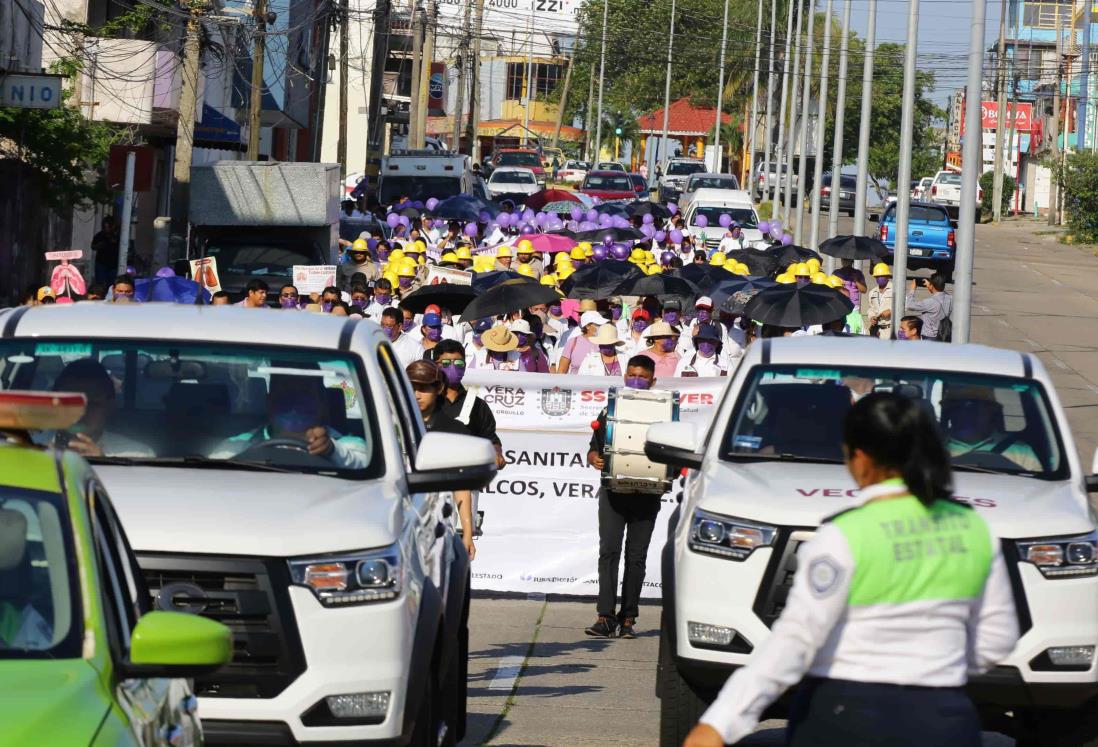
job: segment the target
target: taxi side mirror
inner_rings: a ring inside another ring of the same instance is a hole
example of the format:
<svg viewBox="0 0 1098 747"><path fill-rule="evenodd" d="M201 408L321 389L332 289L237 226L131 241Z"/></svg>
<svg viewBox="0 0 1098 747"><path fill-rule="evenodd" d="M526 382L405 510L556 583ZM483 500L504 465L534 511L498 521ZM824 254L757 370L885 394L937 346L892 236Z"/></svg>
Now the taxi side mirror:
<svg viewBox="0 0 1098 747"><path fill-rule="evenodd" d="M704 457L700 450L697 431L693 422L674 421L651 424L648 429L644 446L645 456L653 462L677 467L700 468Z"/></svg>
<svg viewBox="0 0 1098 747"><path fill-rule="evenodd" d="M154 677L179 678L211 674L232 659L232 634L228 627L216 621L183 612L150 611L139 619L132 633L129 658L118 665L119 674L124 678L150 678Z"/></svg>

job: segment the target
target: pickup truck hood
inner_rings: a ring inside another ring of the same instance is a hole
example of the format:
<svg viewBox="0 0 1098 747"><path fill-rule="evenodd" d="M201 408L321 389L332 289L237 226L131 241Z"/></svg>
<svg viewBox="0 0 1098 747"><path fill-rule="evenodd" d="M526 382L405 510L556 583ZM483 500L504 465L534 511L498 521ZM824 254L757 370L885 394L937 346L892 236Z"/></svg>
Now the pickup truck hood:
<svg viewBox="0 0 1098 747"><path fill-rule="evenodd" d="M860 503L853 481L843 465L766 462L722 463L716 466L708 465L701 476L699 507L713 512L784 526L818 526L824 518ZM1019 538L1082 534L1093 530L1085 499L1077 486L1068 482L1051 482L1029 478L956 471L954 475L957 499L972 505L988 522L992 530L1000 537Z"/></svg>
<svg viewBox="0 0 1098 747"><path fill-rule="evenodd" d="M86 659L26 660L5 660L0 666L0 716L5 744L20 745L90 745L108 710L109 700L101 685L98 673Z"/></svg>
<svg viewBox="0 0 1098 747"><path fill-rule="evenodd" d="M399 493L386 481L355 481L308 474L263 473L231 470L99 465L96 469L119 514L133 548L140 551L287 557L386 546L399 538L402 513Z"/></svg>

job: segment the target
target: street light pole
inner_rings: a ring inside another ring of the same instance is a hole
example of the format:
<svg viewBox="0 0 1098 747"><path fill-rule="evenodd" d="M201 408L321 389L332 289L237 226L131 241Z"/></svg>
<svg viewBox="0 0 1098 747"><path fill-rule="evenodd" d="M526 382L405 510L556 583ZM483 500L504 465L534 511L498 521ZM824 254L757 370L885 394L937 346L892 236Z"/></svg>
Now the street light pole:
<svg viewBox="0 0 1098 747"><path fill-rule="evenodd" d="M794 244L802 245L804 214L804 201L807 171L807 135L811 93L812 65L814 46L814 34L815 0L808 0L807 44L802 85L800 123L797 147L799 151L796 217L794 231Z"/></svg>
<svg viewBox="0 0 1098 747"><path fill-rule="evenodd" d="M874 72L875 42L877 7L877 0L869 0L861 98L861 117L859 125L859 140L857 162L857 176L855 200L855 212L853 234L859 236L865 235L866 205L868 194L868 159L872 104L872 91ZM976 0L978 4L985 0Z"/></svg>
<svg viewBox="0 0 1098 747"><path fill-rule="evenodd" d="M771 191L771 218L781 220L781 190L783 186L783 168L785 172L785 178L788 179L788 162L783 156L785 134L786 112L789 83L790 57L793 29L794 3L789 0L787 8L787 20L780 99L778 114L778 134L775 149L776 167L773 181L771 184L769 172L766 176L765 187Z"/></svg>
<svg viewBox="0 0 1098 747"><path fill-rule="evenodd" d="M746 166L747 180L750 180L754 169L754 165L756 146L758 113L759 79L761 56L761 42L763 11L763 0L758 0L754 72L753 70L752 103L748 138L749 146Z"/></svg>
<svg viewBox="0 0 1098 747"><path fill-rule="evenodd" d="M962 185L958 221L954 285L953 342L967 343L970 336L974 247L974 235L977 200L978 179L980 170L982 145L981 106L983 49L986 9L984 0L977 0L973 5L969 45L965 121L965 132L962 157Z"/></svg>
<svg viewBox="0 0 1098 747"><path fill-rule="evenodd" d="M994 152L992 210L994 223L999 223L1001 219L1004 138L1008 119L1006 96L1006 59L1005 48L1007 0L1001 0L996 83L998 89L996 130Z"/></svg>
<svg viewBox="0 0 1098 747"><path fill-rule="evenodd" d="M800 41L804 12L804 0L798 0L797 9L796 32L793 39L794 51L792 73L791 99L789 109L789 122L785 161L788 168L787 176L783 192L783 206L782 223L787 229L791 222L793 198L793 187L792 182L794 174L792 163L795 154L797 115L797 95L800 88L800 59L801 45Z"/></svg>
<svg viewBox="0 0 1098 747"><path fill-rule="evenodd" d="M716 153L717 165L715 171L720 172L723 160L721 154L720 131L722 120L724 73L726 54L729 1L724 0L724 14L722 26L722 40L719 61L717 107L716 115L714 144Z"/></svg>
<svg viewBox="0 0 1098 747"><path fill-rule="evenodd" d="M760 202L769 202L771 206L771 215L773 212L773 201L768 190L766 181L769 177L773 142L773 111L773 92L775 81L775 42L778 0L771 0L771 20L769 28L769 58L767 86L766 118L762 178L762 194L760 198ZM749 178L756 178L753 174Z"/></svg>
<svg viewBox="0 0 1098 747"><path fill-rule="evenodd" d="M661 162L668 157L667 148L667 141L669 134L669 115L673 44L675 26L676 0L672 0L671 11L671 17L668 36L666 68L663 115L661 140L657 152L657 156L654 170L659 170Z"/></svg>
<svg viewBox="0 0 1098 747"><path fill-rule="evenodd" d="M256 0L254 11L256 26L253 50L249 118L249 134L247 150L247 160L252 161L258 160L261 121L262 101L262 92L264 81L265 42L267 19L267 5L266 0Z"/></svg>
<svg viewBox="0 0 1098 747"><path fill-rule="evenodd" d="M819 244L821 197L823 170L823 151L825 144L825 123L828 97L831 44L833 0L827 0L821 64L821 78L814 150L815 152L809 247L815 250Z"/></svg>
<svg viewBox="0 0 1098 747"><path fill-rule="evenodd" d="M836 237L838 230L839 196L841 189L841 170L843 162L845 115L846 81L848 65L849 37L852 4L851 0L844 0L844 12L842 26L835 111L833 150L831 177L831 197L829 204L828 238ZM829 274L833 272L835 267L835 258L828 256L827 267Z"/></svg>
<svg viewBox="0 0 1098 747"><path fill-rule="evenodd" d="M919 16L919 0L909 0L908 28L904 62L904 70L897 194L892 303L892 329L894 334L904 314L906 297L909 217L910 213L910 187L912 165L913 135L915 108L915 85Z"/></svg>
<svg viewBox="0 0 1098 747"><path fill-rule="evenodd" d="M595 151L593 159L596 165L601 156L604 82L608 9L608 0L603 0L603 20L601 37L600 66L598 87L596 132Z"/></svg>

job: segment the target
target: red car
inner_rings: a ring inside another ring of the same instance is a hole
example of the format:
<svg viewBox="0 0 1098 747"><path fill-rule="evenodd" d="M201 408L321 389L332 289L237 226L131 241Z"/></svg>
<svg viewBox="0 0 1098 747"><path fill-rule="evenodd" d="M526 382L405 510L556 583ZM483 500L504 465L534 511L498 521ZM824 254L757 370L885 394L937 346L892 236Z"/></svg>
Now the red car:
<svg viewBox="0 0 1098 747"><path fill-rule="evenodd" d="M629 200L636 199L639 194L635 185L629 174L615 171L594 171L588 173L578 191L591 197L597 197L603 200Z"/></svg>
<svg viewBox="0 0 1098 747"><path fill-rule="evenodd" d="M533 172L538 183L544 186L546 181L546 173L537 150L526 148L501 148L494 153L492 160L492 167L511 166L527 168Z"/></svg>

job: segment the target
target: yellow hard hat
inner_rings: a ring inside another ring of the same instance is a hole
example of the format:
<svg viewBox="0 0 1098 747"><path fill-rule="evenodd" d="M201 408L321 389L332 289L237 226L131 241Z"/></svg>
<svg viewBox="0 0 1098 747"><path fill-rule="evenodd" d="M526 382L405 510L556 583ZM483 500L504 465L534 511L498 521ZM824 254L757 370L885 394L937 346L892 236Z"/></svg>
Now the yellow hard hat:
<svg viewBox="0 0 1098 747"><path fill-rule="evenodd" d="M816 271L811 278L811 282L814 284L826 285L828 283L827 276L824 272L820 271Z"/></svg>
<svg viewBox="0 0 1098 747"><path fill-rule="evenodd" d="M416 269L414 265L402 264L398 270L397 275L400 277L415 277L416 273Z"/></svg>
<svg viewBox="0 0 1098 747"><path fill-rule="evenodd" d="M533 269L531 268L529 264L524 264L520 263L515 271L519 274L528 277L533 277L534 275Z"/></svg>
<svg viewBox="0 0 1098 747"><path fill-rule="evenodd" d="M555 274L550 273L543 275L540 279L540 284L550 286L556 286L557 282L557 278Z"/></svg>
<svg viewBox="0 0 1098 747"><path fill-rule="evenodd" d="M709 263L710 265L719 266L724 266L726 261L726 255L721 252L715 252L710 258Z"/></svg>
<svg viewBox="0 0 1098 747"><path fill-rule="evenodd" d="M398 276L395 272L391 271L387 271L382 274L383 278L387 279L392 287L396 287L398 284Z"/></svg>
<svg viewBox="0 0 1098 747"><path fill-rule="evenodd" d="M556 274L558 281L563 281L572 274L573 274L574 270L571 266L567 265L561 266L563 267L558 268Z"/></svg>
<svg viewBox="0 0 1098 747"><path fill-rule="evenodd" d="M404 245L403 253L406 255L413 255L417 254L421 251L419 247L416 242L409 242Z"/></svg>
<svg viewBox="0 0 1098 747"><path fill-rule="evenodd" d="M629 256L629 261L639 263L644 263L646 258L644 250L638 248L634 248L631 252Z"/></svg>
<svg viewBox="0 0 1098 747"><path fill-rule="evenodd" d="M571 260L570 252L562 252L555 253L553 262L557 265L566 265L570 264Z"/></svg>
<svg viewBox="0 0 1098 747"><path fill-rule="evenodd" d="M813 275L821 269L821 264L819 260L815 257L811 257L806 262L813 274Z"/></svg>
<svg viewBox="0 0 1098 747"><path fill-rule="evenodd" d="M500 246L497 250L496 255L497 258L510 257L514 256L510 246Z"/></svg>
<svg viewBox="0 0 1098 747"><path fill-rule="evenodd" d="M527 239L523 239L516 244L517 253L524 254L530 254L534 252L534 249L531 242Z"/></svg>
<svg viewBox="0 0 1098 747"><path fill-rule="evenodd" d="M892 275L891 268L887 263L879 262L872 269L871 275L875 277L891 277Z"/></svg>
<svg viewBox="0 0 1098 747"><path fill-rule="evenodd" d="M584 247L582 245L578 245L572 249L569 254L570 258L574 260L582 260L586 259L586 255Z"/></svg>
<svg viewBox="0 0 1098 747"><path fill-rule="evenodd" d="M726 270L728 270L737 275L748 275L749 273L748 268L744 263L733 261L729 262L728 260L724 266Z"/></svg>
<svg viewBox="0 0 1098 747"><path fill-rule="evenodd" d="M442 255L439 262L443 264L448 263L452 263L456 264L459 258L458 255L453 252L447 252Z"/></svg>
<svg viewBox="0 0 1098 747"><path fill-rule="evenodd" d="M585 242L580 242L577 246L585 252L585 256L590 256L586 253L593 251L592 246L589 242L583 241Z"/></svg>
<svg viewBox="0 0 1098 747"><path fill-rule="evenodd" d="M650 250L645 250L646 261L650 264L657 264L657 262L654 253Z"/></svg>
<svg viewBox="0 0 1098 747"><path fill-rule="evenodd" d="M796 263L792 268L792 274L795 276L811 276L812 272L807 263Z"/></svg>
<svg viewBox="0 0 1098 747"><path fill-rule="evenodd" d="M590 258L594 256L593 248L589 245L583 246L584 258Z"/></svg>
<svg viewBox="0 0 1098 747"><path fill-rule="evenodd" d="M389 262L391 265L398 262L406 257L405 251L401 249L394 249L389 255Z"/></svg>
<svg viewBox="0 0 1098 747"><path fill-rule="evenodd" d="M351 252L368 252L369 248L365 239L359 238L354 241L351 248Z"/></svg>
<svg viewBox="0 0 1098 747"><path fill-rule="evenodd" d="M479 267L479 271L487 271L493 268L494 262L494 258L489 255L477 255L474 259L474 266Z"/></svg>
<svg viewBox="0 0 1098 747"><path fill-rule="evenodd" d="M827 276L827 285L832 288L839 288L845 285L844 281L840 277L833 275Z"/></svg>
<svg viewBox="0 0 1098 747"><path fill-rule="evenodd" d="M663 272L663 268L658 264L654 263L649 265L646 271L648 275L656 274L660 274Z"/></svg>
<svg viewBox="0 0 1098 747"><path fill-rule="evenodd" d="M791 284L796 282L796 277L789 273L783 273L776 276L775 279L776 282L782 284Z"/></svg>
<svg viewBox="0 0 1098 747"><path fill-rule="evenodd" d="M457 248L456 252L456 256L458 260L467 259L472 259L472 255L470 249L466 246L462 246Z"/></svg>

